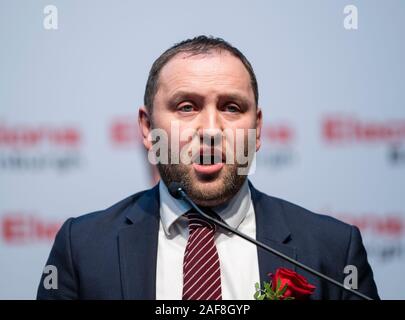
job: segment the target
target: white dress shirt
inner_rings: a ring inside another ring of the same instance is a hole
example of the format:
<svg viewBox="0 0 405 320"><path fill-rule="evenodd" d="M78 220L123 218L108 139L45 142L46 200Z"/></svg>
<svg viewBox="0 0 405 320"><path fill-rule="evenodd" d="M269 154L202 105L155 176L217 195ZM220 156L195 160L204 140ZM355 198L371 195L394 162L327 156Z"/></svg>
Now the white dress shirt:
<svg viewBox="0 0 405 320"><path fill-rule="evenodd" d="M160 199L160 222L158 240L156 283L156 300L167 299L181 300L183 284L183 259L188 237L188 220L182 215L190 209L189 205L172 197L164 183L160 181L159 185ZM256 246L245 240L222 229L218 229L215 239L220 261L222 296L222 300L241 299L252 300L255 290L255 283L260 282L257 251ZM247 180L239 191L226 205L212 208L227 224L255 239L256 235L256 226L254 209Z"/></svg>

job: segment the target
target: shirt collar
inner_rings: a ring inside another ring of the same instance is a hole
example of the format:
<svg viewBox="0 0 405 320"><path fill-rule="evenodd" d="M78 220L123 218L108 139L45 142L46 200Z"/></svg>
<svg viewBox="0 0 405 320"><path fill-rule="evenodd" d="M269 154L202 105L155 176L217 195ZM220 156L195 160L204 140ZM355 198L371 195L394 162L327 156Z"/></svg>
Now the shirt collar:
<svg viewBox="0 0 405 320"><path fill-rule="evenodd" d="M185 202L175 198L171 196L165 183L161 179L159 183L160 205L160 211L161 221L166 235L170 235L171 228L174 223L178 219L191 208L189 204Z"/></svg>
<svg viewBox="0 0 405 320"><path fill-rule="evenodd" d="M240 189L232 199L225 204L211 208L229 225L229 226L237 229L246 216L252 209L252 205L250 189L248 185L248 180L246 180ZM171 196L165 183L161 180L159 183L160 203L160 213L162 225L167 236L171 235L172 227L182 216L185 213L191 208L190 205L182 201Z"/></svg>

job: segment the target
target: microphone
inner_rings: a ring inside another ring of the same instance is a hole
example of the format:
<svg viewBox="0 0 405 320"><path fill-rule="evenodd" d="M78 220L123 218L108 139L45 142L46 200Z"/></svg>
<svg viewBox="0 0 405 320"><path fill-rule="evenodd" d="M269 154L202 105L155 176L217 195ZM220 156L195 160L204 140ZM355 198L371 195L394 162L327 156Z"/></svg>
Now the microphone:
<svg viewBox="0 0 405 320"><path fill-rule="evenodd" d="M201 210L187 194L183 187L181 183L177 182L172 182L168 187L169 192L174 198L182 200L186 202L202 216L207 220L238 236L275 255L314 275L322 279L327 281L332 284L353 294L366 300L373 300L373 299L362 293L345 286L341 283L334 279L300 262L261 242L254 239L218 220L212 217Z"/></svg>

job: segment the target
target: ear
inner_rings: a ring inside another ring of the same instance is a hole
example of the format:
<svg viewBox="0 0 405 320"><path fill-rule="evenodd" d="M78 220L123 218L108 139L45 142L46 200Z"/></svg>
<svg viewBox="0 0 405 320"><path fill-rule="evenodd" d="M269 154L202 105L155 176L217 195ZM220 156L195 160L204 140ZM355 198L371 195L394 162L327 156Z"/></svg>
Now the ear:
<svg viewBox="0 0 405 320"><path fill-rule="evenodd" d="M256 152L260 149L261 145L261 133L263 122L262 115L262 111L258 106L257 110L256 121Z"/></svg>
<svg viewBox="0 0 405 320"><path fill-rule="evenodd" d="M152 146L151 142L148 138L149 134L151 131L151 117L146 107L144 106L143 106L139 108L138 117L138 123L141 131L142 137L142 141L146 149L149 151Z"/></svg>

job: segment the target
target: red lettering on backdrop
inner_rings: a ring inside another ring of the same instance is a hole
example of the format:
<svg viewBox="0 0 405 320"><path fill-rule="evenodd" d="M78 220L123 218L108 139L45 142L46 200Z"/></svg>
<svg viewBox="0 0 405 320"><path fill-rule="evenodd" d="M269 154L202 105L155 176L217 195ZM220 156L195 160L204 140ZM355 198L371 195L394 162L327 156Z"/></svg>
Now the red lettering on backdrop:
<svg viewBox="0 0 405 320"><path fill-rule="evenodd" d="M0 218L1 226L1 235L4 242L12 244L26 244L38 241L53 241L57 232L61 226L61 222L48 221L34 215L28 215L20 213L9 213Z"/></svg>
<svg viewBox="0 0 405 320"><path fill-rule="evenodd" d="M322 133L323 137L326 141L331 143L354 142L397 142L405 139L405 120L373 121L373 122L361 120L351 116L340 116L329 116L323 119L322 124Z"/></svg>
<svg viewBox="0 0 405 320"><path fill-rule="evenodd" d="M76 127L52 127L43 125L34 127L24 126L7 126L3 124L0 124L0 146L11 147L35 147L41 144L47 143L53 145L68 147L77 147L81 141L81 133Z"/></svg>
<svg viewBox="0 0 405 320"><path fill-rule="evenodd" d="M135 117L127 117L114 120L111 126L110 132L112 143L117 146L139 145L142 141L137 120Z"/></svg>
<svg viewBox="0 0 405 320"><path fill-rule="evenodd" d="M292 128L288 125L286 124L268 124L263 127L262 132L263 137L268 139L270 143L274 143L285 144L291 143L294 137L294 132Z"/></svg>

